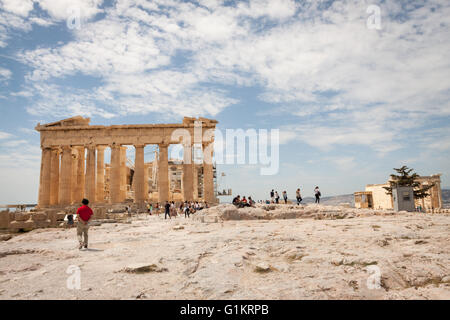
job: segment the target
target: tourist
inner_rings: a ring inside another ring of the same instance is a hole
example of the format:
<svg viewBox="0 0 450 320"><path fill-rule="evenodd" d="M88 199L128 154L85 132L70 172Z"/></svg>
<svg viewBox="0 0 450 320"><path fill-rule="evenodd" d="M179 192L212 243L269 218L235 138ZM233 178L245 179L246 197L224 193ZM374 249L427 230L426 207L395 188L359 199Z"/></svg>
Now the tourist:
<svg viewBox="0 0 450 320"><path fill-rule="evenodd" d="M79 243L79 249L81 250L83 247L87 249L88 247L88 236L89 222L93 214L93 213L92 209L88 206L89 202L87 199L83 199L82 202L82 206L78 208L77 213L78 218L77 229L77 235Z"/></svg>
<svg viewBox="0 0 450 320"><path fill-rule="evenodd" d="M279 202L280 197L277 191L275 191L275 203L278 204Z"/></svg>
<svg viewBox="0 0 450 320"><path fill-rule="evenodd" d="M153 208L151 203L147 203L147 208L149 215L152 215L152 212Z"/></svg>
<svg viewBox="0 0 450 320"><path fill-rule="evenodd" d="M177 216L176 207L174 201L172 201L170 207L170 215L175 217Z"/></svg>
<svg viewBox="0 0 450 320"><path fill-rule="evenodd" d="M274 203L274 199L275 195L273 188L271 192L270 191L270 196L272 203Z"/></svg>
<svg viewBox="0 0 450 320"><path fill-rule="evenodd" d="M299 187L296 191L297 206L298 205L301 203L302 199L300 191L300 189Z"/></svg>
<svg viewBox="0 0 450 320"><path fill-rule="evenodd" d="M166 200L165 207L165 218L166 220L168 215L171 220L170 211L170 206L171 206L169 202L167 201Z"/></svg>
<svg viewBox="0 0 450 320"><path fill-rule="evenodd" d="M315 203L320 203L320 200L321 194L318 186L316 186L315 190L314 188L315 198Z"/></svg>
<svg viewBox="0 0 450 320"><path fill-rule="evenodd" d="M286 205L287 203L287 198L288 200L287 193L286 191L283 191L282 195L283 193L283 198Z"/></svg>
<svg viewBox="0 0 450 320"><path fill-rule="evenodd" d="M189 218L190 212L189 206L187 202L185 202L184 209L185 218Z"/></svg>
<svg viewBox="0 0 450 320"><path fill-rule="evenodd" d="M71 211L68 215L67 213L67 224L68 228L71 228L74 224L73 215Z"/></svg>
<svg viewBox="0 0 450 320"><path fill-rule="evenodd" d="M241 202L240 199L240 195L238 195L233 199L232 203L237 206Z"/></svg>
<svg viewBox="0 0 450 320"><path fill-rule="evenodd" d="M251 197L250 195L248 198L248 200L249 206L253 206L255 203Z"/></svg>

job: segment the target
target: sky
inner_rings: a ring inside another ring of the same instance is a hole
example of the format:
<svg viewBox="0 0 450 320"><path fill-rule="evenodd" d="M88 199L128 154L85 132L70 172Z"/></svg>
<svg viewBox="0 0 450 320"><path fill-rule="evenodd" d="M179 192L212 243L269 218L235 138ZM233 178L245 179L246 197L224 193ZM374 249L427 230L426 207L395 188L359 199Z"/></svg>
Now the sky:
<svg viewBox="0 0 450 320"><path fill-rule="evenodd" d="M303 196L311 196L317 184L323 196L345 194L363 190L366 184L386 182L393 169L406 165L422 175L442 173L442 186L450 186L450 2L446 0L414 1L380 0L306 1L279 0L221 1L135 0L0 0L0 203L37 203L41 151L39 135L34 129L37 123L47 123L78 115L91 118L91 124L180 123L184 116L218 119L218 130L235 129L279 129L279 170L273 175L260 175L261 164L218 164L219 177L223 171L227 177L219 179L219 189L233 188L233 194L250 195L255 199L267 199L270 190L286 191L292 199L296 189L301 188ZM146 161L151 160L153 147L146 148Z"/></svg>

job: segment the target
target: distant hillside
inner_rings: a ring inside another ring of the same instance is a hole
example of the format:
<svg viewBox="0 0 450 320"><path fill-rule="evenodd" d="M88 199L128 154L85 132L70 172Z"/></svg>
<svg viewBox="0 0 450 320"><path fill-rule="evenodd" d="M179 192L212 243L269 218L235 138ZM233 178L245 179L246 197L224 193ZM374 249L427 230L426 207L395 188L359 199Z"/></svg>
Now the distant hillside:
<svg viewBox="0 0 450 320"><path fill-rule="evenodd" d="M338 205L342 203L350 203L353 207L354 203L354 195L352 194L348 194L344 195L332 196L325 197L321 197L320 202L321 204L330 205ZM302 203L306 204L309 203L314 203L316 198L312 197L306 197L305 199L304 197ZM294 202L297 200L291 200Z"/></svg>

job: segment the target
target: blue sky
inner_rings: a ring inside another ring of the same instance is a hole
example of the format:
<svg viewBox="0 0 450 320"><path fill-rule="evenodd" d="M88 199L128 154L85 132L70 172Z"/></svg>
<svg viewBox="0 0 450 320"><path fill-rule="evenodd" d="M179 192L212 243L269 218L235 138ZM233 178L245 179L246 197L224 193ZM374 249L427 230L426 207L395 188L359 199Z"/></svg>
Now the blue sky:
<svg viewBox="0 0 450 320"><path fill-rule="evenodd" d="M218 119L218 129L280 129L280 171L274 176L260 176L258 165L219 165L219 171L227 174L226 183L220 186L259 199L265 198L270 189L286 190L291 197L299 186L305 196L312 195L314 186L319 185L323 195L337 195L362 190L367 183L384 183L394 168L406 164L422 175L441 173L444 187L450 185L450 79L450 3L446 0L420 1L292 1L288 0L226 1L127 0L113 1L91 0L0 0L0 203L37 202L40 155L39 136L34 130L35 125L78 115L90 117L93 124L119 124L181 122L183 116L201 116ZM380 29L367 27L373 12L367 10L371 4L380 8ZM149 146L145 160L151 160Z"/></svg>

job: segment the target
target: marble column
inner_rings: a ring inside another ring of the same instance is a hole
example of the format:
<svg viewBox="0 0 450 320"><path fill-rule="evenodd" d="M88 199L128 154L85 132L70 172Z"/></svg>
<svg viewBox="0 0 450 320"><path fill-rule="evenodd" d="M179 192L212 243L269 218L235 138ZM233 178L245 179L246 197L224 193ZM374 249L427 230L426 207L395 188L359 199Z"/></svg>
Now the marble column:
<svg viewBox="0 0 450 320"><path fill-rule="evenodd" d="M111 145L111 155L110 178L109 186L110 200L111 203L121 203L120 188L121 181L120 166L120 145Z"/></svg>
<svg viewBox="0 0 450 320"><path fill-rule="evenodd" d="M60 152L57 148L51 150L51 174L50 181L51 179L50 186L50 205L57 205L59 199L58 195L59 191L59 183L60 161Z"/></svg>
<svg viewBox="0 0 450 320"><path fill-rule="evenodd" d="M203 153L204 157L203 166L203 196L205 201L209 203L215 202L214 188L213 171L213 164L212 160L213 156L213 145L209 144L203 144Z"/></svg>
<svg viewBox="0 0 450 320"><path fill-rule="evenodd" d="M103 146L97 146L97 173L96 177L97 181L96 182L96 201L99 202L104 202L105 200L104 188L105 172L104 157L104 153L105 147Z"/></svg>
<svg viewBox="0 0 450 320"><path fill-rule="evenodd" d="M194 162L192 166L193 172L193 198L196 202L199 198L198 193L198 168L196 164Z"/></svg>
<svg viewBox="0 0 450 320"><path fill-rule="evenodd" d="M148 180L149 182L148 175L149 166L144 163L144 197L145 201L148 201L149 197L149 187Z"/></svg>
<svg viewBox="0 0 450 320"><path fill-rule="evenodd" d="M72 150L72 169L71 188L71 203L73 203L77 202L77 174L78 168L77 163L78 165L78 159L79 155L78 154L78 150L74 147Z"/></svg>
<svg viewBox="0 0 450 320"><path fill-rule="evenodd" d="M91 203L95 202L96 198L96 147L91 145L87 147L86 170L85 192L86 197Z"/></svg>
<svg viewBox="0 0 450 320"><path fill-rule="evenodd" d="M120 150L120 202L126 201L125 200L127 196L127 169L126 162L127 164L127 159L126 155L127 147L121 147Z"/></svg>
<svg viewBox="0 0 450 320"><path fill-rule="evenodd" d="M70 146L62 146L61 169L60 173L59 194L59 205L71 205L71 189L72 183L71 185L72 173L72 150Z"/></svg>
<svg viewBox="0 0 450 320"><path fill-rule="evenodd" d="M39 202L39 206L44 207L48 206L50 204L51 184L51 148L43 148L42 150L41 180L40 193Z"/></svg>
<svg viewBox="0 0 450 320"><path fill-rule="evenodd" d="M184 150L183 155L183 199L186 201L192 201L193 199L193 185L192 150L192 145L190 144L186 144L188 145L183 145Z"/></svg>
<svg viewBox="0 0 450 320"><path fill-rule="evenodd" d="M145 199L144 176L144 171L145 167L144 162L144 145L135 145L135 166L133 179L134 183L135 191L135 195L134 199L136 203L143 203Z"/></svg>
<svg viewBox="0 0 450 320"><path fill-rule="evenodd" d="M79 147L75 147L77 151L77 173L76 178L75 197L74 201L77 203L81 203L81 202L85 195L85 147L83 146L77 146Z"/></svg>
<svg viewBox="0 0 450 320"><path fill-rule="evenodd" d="M159 144L158 172L158 200L162 206L169 199L169 181L168 158L168 144Z"/></svg>

